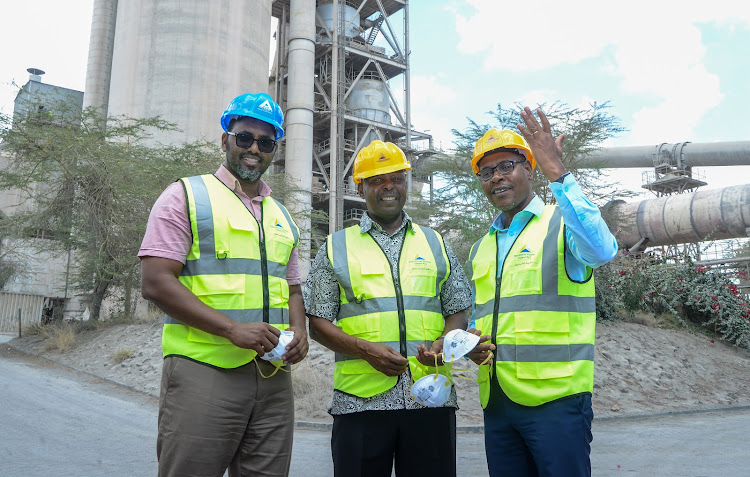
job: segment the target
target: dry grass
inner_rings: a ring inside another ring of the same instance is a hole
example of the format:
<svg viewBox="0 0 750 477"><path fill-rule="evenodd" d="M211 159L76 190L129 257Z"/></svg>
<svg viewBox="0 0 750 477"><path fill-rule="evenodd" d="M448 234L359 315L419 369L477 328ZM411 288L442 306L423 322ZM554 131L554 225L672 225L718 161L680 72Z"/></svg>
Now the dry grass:
<svg viewBox="0 0 750 477"><path fill-rule="evenodd" d="M22 336L32 336L43 335L44 333L45 326L40 323L33 323L22 328Z"/></svg>
<svg viewBox="0 0 750 477"><path fill-rule="evenodd" d="M317 343L310 340L310 352L305 360L293 367L292 378L296 414L312 420L326 420L331 419L327 411L332 399L333 387L333 353L327 350Z"/></svg>
<svg viewBox="0 0 750 477"><path fill-rule="evenodd" d="M114 352L113 359L116 363L121 363L127 359L131 358L135 355L136 349L119 349Z"/></svg>
<svg viewBox="0 0 750 477"><path fill-rule="evenodd" d="M45 346L47 351L67 351L73 348L76 343L76 333L75 326L69 322L61 322L41 327L41 333L45 339Z"/></svg>
<svg viewBox="0 0 750 477"><path fill-rule="evenodd" d="M135 317L134 321L141 324L146 324L159 325L163 324L164 316L164 312L153 306L149 306L147 312L139 314Z"/></svg>

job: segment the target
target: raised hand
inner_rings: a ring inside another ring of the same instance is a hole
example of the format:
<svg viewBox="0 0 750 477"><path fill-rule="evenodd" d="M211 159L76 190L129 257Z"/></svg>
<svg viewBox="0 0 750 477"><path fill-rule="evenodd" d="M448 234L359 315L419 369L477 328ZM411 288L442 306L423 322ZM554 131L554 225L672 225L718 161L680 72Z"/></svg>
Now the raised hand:
<svg viewBox="0 0 750 477"><path fill-rule="evenodd" d="M524 124L517 124L518 129L526 140L540 169L551 182L558 179L566 170L562 162L562 144L567 134L564 133L555 138L552 135L550 124L546 116L540 107L536 111L539 117L539 122L536 118L529 107L525 107L521 114Z"/></svg>

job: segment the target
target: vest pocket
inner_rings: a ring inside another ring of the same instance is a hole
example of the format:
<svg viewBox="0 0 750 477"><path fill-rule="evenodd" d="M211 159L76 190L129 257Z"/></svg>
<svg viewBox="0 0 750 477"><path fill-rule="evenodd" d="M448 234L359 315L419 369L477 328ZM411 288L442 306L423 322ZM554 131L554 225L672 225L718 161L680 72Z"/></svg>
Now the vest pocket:
<svg viewBox="0 0 750 477"><path fill-rule="evenodd" d="M436 289L437 272L428 270L416 270L412 269L407 271L404 277L403 290L406 295L427 296L437 296Z"/></svg>
<svg viewBox="0 0 750 477"><path fill-rule="evenodd" d="M542 380L569 377L573 375L572 364L569 362L520 362L516 364L516 374L519 379L538 380Z"/></svg>
<svg viewBox="0 0 750 477"><path fill-rule="evenodd" d="M241 297L244 295L246 286L245 275L231 274L221 274L217 275L200 275L192 277L190 290L206 304L214 308L224 309L227 305L223 303L227 300L226 295L237 295Z"/></svg>
<svg viewBox="0 0 750 477"><path fill-rule="evenodd" d="M495 277L490 277L490 272L494 267L492 263L488 261L474 261L472 265L472 275L471 280L475 283L476 295L475 299L477 303L485 303L494 297L494 289Z"/></svg>
<svg viewBox="0 0 750 477"><path fill-rule="evenodd" d="M360 359L354 360L347 360L342 364L341 369L342 374L368 374L381 373L364 360Z"/></svg>
<svg viewBox="0 0 750 477"><path fill-rule="evenodd" d="M228 339L215 335L208 333L198 329L192 327L188 327L189 330L188 335L188 341L196 342L200 343L220 345L230 345L231 343Z"/></svg>
<svg viewBox="0 0 750 477"><path fill-rule="evenodd" d="M257 226L250 222L254 219L246 216L231 216L227 216L228 232L228 236L223 239L216 229L215 233L215 242L217 247L227 250L231 254L229 258L252 258L254 253L257 257L258 252L259 234L257 230ZM247 244L251 244L249 248ZM256 250L253 253L252 249Z"/></svg>
<svg viewBox="0 0 750 477"><path fill-rule="evenodd" d="M284 229L280 229L274 226L273 230L267 231L266 242L266 246L269 260L283 264L287 264L294 246L294 241L292 236Z"/></svg>
<svg viewBox="0 0 750 477"><path fill-rule="evenodd" d="M516 374L519 379L539 380L569 377L573 375L570 352L570 324L566 313L550 312L536 312L534 313L517 313L514 317L516 341Z"/></svg>
<svg viewBox="0 0 750 477"><path fill-rule="evenodd" d="M524 294L541 294L542 290L542 273L540 268L535 270L517 270L504 274L504 278L502 284L502 288L503 296L510 296Z"/></svg>

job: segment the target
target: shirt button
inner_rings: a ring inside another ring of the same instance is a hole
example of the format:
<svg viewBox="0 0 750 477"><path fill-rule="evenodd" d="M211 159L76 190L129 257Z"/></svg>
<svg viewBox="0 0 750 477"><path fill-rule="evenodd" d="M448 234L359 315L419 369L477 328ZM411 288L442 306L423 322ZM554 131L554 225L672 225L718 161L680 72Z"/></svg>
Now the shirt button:
<svg viewBox="0 0 750 477"><path fill-rule="evenodd" d="M515 232L510 232L509 234L510 236L514 236L515 234Z"/></svg>
<svg viewBox="0 0 750 477"><path fill-rule="evenodd" d="M564 191L567 192L569 191L569 188L568 187L564 187Z"/></svg>
<svg viewBox="0 0 750 477"><path fill-rule="evenodd" d="M583 214L579 216L580 221L583 222L585 221L585 217Z"/></svg>

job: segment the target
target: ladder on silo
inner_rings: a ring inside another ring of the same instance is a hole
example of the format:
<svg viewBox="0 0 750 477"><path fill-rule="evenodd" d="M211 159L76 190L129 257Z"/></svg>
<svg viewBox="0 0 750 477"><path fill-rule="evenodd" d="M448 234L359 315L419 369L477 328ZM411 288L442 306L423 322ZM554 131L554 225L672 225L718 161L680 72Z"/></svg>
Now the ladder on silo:
<svg viewBox="0 0 750 477"><path fill-rule="evenodd" d="M371 29L368 37L366 41L371 46L374 42L381 29L382 24L385 18L381 13L379 17L375 20Z"/></svg>

